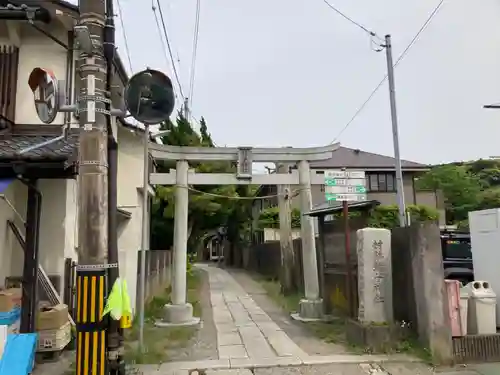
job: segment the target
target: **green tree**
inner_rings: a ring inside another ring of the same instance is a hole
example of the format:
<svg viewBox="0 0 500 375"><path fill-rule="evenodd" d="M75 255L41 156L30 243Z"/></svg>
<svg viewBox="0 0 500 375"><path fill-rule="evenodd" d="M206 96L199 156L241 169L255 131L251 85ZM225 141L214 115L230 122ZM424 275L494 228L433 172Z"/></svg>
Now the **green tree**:
<svg viewBox="0 0 500 375"><path fill-rule="evenodd" d="M467 219L468 212L478 207L482 186L481 182L477 175L471 172L467 166L461 165L448 164L434 167L418 180L418 188L422 189L441 190L444 195L446 207L447 222L453 222Z"/></svg>
<svg viewBox="0 0 500 375"><path fill-rule="evenodd" d="M269 207L262 210L259 216L258 223L259 228L279 228L280 223L279 218L279 209L278 205L273 207ZM291 224L292 228L300 228L300 222L301 217L300 210L294 207L291 212Z"/></svg>
<svg viewBox="0 0 500 375"><path fill-rule="evenodd" d="M245 226L251 216L251 200L237 200L238 197L250 196L253 190L246 186L219 185L215 186L192 186L189 195L188 230L188 249L195 252L205 234L222 227L228 227L228 237L235 239L240 237L241 228ZM152 248L168 248L172 247L175 204L175 186L157 186L152 211ZM214 147L214 143L208 131L206 121L202 118L200 122L200 135L195 131L187 119L180 112L174 123L169 121L161 125L161 130L171 130L168 134L162 137L163 144L182 146ZM212 162L208 163L190 163L190 167L201 173L226 173L235 172L235 166L228 162ZM158 171L165 173L170 169L175 167L175 161L158 163Z"/></svg>

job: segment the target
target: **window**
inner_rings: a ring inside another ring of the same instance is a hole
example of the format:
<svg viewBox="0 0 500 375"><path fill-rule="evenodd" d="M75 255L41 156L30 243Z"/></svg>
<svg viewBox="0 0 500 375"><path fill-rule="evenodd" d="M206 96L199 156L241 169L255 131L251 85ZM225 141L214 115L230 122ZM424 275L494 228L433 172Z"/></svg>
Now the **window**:
<svg viewBox="0 0 500 375"><path fill-rule="evenodd" d="M366 186L368 191L375 192L394 192L396 187L395 177L393 173L371 173L366 175Z"/></svg>

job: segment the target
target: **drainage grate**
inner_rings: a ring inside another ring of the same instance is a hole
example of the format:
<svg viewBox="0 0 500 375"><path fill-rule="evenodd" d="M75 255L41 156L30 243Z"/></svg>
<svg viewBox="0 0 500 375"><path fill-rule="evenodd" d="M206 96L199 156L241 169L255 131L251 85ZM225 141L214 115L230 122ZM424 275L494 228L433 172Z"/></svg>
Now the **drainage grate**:
<svg viewBox="0 0 500 375"><path fill-rule="evenodd" d="M453 346L454 356L457 363L480 362L495 362L500 361L500 334L495 334L491 335L472 335L453 338Z"/></svg>

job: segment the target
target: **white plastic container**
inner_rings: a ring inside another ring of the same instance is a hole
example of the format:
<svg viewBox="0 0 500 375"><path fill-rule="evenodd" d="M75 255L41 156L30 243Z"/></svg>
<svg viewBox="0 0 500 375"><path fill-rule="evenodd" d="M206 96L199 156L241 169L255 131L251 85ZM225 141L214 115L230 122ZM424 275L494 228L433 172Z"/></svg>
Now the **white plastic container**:
<svg viewBox="0 0 500 375"><path fill-rule="evenodd" d="M461 330L463 335L467 335L469 333L468 330L468 323L467 325L468 317L468 309L470 294L468 289L464 287L460 287L460 316Z"/></svg>
<svg viewBox="0 0 500 375"><path fill-rule="evenodd" d="M485 281L472 281L465 287L470 296L468 310L468 320L467 325L469 334L496 334L496 309L497 297L495 293L491 288L490 282Z"/></svg>

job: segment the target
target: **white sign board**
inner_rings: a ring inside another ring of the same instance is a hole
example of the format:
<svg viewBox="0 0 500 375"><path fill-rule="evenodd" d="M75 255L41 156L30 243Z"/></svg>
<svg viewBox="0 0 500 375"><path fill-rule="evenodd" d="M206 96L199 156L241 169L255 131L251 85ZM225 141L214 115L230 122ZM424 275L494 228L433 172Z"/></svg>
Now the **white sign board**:
<svg viewBox="0 0 500 375"><path fill-rule="evenodd" d="M327 201L367 201L366 190L365 171L353 171L331 170L324 172L325 186L325 197Z"/></svg>

